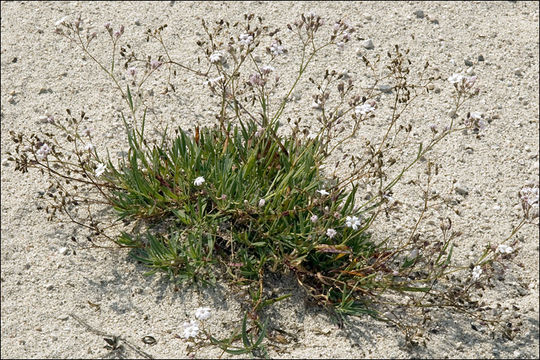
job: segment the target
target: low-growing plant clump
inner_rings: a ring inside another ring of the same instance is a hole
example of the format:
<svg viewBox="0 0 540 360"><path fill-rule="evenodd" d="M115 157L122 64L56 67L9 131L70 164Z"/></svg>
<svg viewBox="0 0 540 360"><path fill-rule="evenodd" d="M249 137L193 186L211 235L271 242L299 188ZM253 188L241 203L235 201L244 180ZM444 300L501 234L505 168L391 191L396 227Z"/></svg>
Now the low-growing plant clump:
<svg viewBox="0 0 540 360"><path fill-rule="evenodd" d="M341 321L352 315L366 314L401 327L411 343L421 335L420 327L393 315L393 305L422 310L421 322L428 319L426 307L447 307L479 317L495 326L500 320L480 317L482 306L469 296L497 262L515 255L517 249L506 244L488 247L466 266L456 265L452 258L453 242L459 235L448 218L441 221L438 241L420 241L417 230L433 198L428 188L439 167L427 160L424 208L414 228L405 241L374 241L372 224L379 214L393 210L392 189L407 171L427 155L434 146L452 133L468 129L477 134L487 125L476 112L459 117L465 103L479 94L476 78L455 74L448 79L454 88L455 108L446 128L431 127L432 137L419 145L415 157L400 160L388 155L400 147L394 142L397 134L408 134L412 128L400 123L410 104L418 98L429 96L437 77L430 75L428 62L417 67L397 44L386 60L362 56L358 62L376 79L370 88L360 88L345 74L327 69L320 81L308 77L316 89L312 106L319 112L315 125L301 127L301 120L282 119L298 84L319 54L329 50L341 51L353 40L354 28L341 19L328 27L320 16L309 13L287 27L300 41L300 59L297 76L286 90L275 68L276 59L288 53L283 41L261 19L249 14L234 25L222 20L213 25L201 22L207 38L197 42L204 55L197 70L172 59L162 34L167 25L146 32L146 41L154 40L162 47L163 55L156 58L138 56L129 44L123 42L124 26L117 29L107 22L104 30L111 42L113 56L109 66L101 62L91 50L93 42L103 35L86 30L80 18L73 22L60 20L55 31L81 48L110 78L127 105L127 117L123 116L129 150L117 163L94 146L91 130L85 127L86 113L76 118L69 109L66 119L49 117L47 121L59 131L28 135L12 132L17 151L10 158L22 173L33 167L51 175L50 205L46 209L52 217L60 213L95 234L130 249L134 258L150 267L150 273L165 272L177 283L193 282L213 286L219 277L234 286L247 286L251 301L238 332L222 341L205 332L207 341L233 354L265 355L268 320L263 310L291 294L269 295L265 288L266 274L293 274L311 300L333 311ZM180 69L204 78L209 89L221 100L214 127L176 128L153 140L145 132L147 109L142 85L154 75L167 72L167 92L176 90L172 80ZM326 171L329 159L356 136L363 123L375 115L382 106L390 106L392 116L378 143L366 143L366 155L344 154L341 161L349 163L348 175L339 177ZM507 240L538 213L538 184L524 187L519 194L526 214ZM184 336L202 346L198 321L185 324ZM98 203L114 210L114 217L98 218L91 208ZM359 188L367 182L376 185L376 193L360 201ZM198 309L198 320L209 319L210 308ZM381 93L392 93L390 105L381 102ZM77 216L77 209L87 207L88 216ZM114 229L119 222L126 228L121 231ZM287 95L276 99L277 89ZM506 336L512 337L512 330L504 328ZM320 39L321 28L328 38ZM462 271L461 280L453 275ZM248 331L248 320L254 324Z"/></svg>

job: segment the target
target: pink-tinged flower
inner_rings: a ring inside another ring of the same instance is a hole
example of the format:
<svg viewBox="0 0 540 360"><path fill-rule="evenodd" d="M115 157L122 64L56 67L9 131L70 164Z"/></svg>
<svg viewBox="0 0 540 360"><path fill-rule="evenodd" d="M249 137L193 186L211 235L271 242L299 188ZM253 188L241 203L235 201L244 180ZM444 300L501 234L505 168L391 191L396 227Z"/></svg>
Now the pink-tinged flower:
<svg viewBox="0 0 540 360"><path fill-rule="evenodd" d="M537 185L530 184L529 186L525 186L519 191L519 195L523 205L526 208L531 207L535 205L538 206L539 202L539 186Z"/></svg>
<svg viewBox="0 0 540 360"><path fill-rule="evenodd" d="M476 82L477 78L476 76L471 76L473 77L469 77L465 78L465 86L468 88L472 88Z"/></svg>
<svg viewBox="0 0 540 360"><path fill-rule="evenodd" d="M136 75L137 69L135 67L131 67L127 69L127 73L131 76L133 77Z"/></svg>
<svg viewBox="0 0 540 360"><path fill-rule="evenodd" d="M84 150L89 151L93 150L94 149L94 145L91 143L87 143L84 148Z"/></svg>
<svg viewBox="0 0 540 360"><path fill-rule="evenodd" d="M320 190L317 190L317 193L318 191L321 195L322 196L326 196L330 194L325 190L323 189Z"/></svg>
<svg viewBox="0 0 540 360"><path fill-rule="evenodd" d="M328 230L327 228L326 235L330 238L332 238L337 235L337 231L331 228L329 228Z"/></svg>
<svg viewBox="0 0 540 360"><path fill-rule="evenodd" d="M343 52L345 43L343 42L339 42L335 45L337 46L336 51L339 53Z"/></svg>
<svg viewBox="0 0 540 360"><path fill-rule="evenodd" d="M162 64L162 62L156 60L152 60L150 63L151 68L154 69L154 70L159 68Z"/></svg>
<svg viewBox="0 0 540 360"><path fill-rule="evenodd" d="M483 271L480 266L475 266L473 269L472 273L472 277L473 281L474 281L478 280L481 275Z"/></svg>
<svg viewBox="0 0 540 360"><path fill-rule="evenodd" d="M91 137L92 133L92 129L90 128L85 128L82 133L84 134L82 135L85 135L89 137Z"/></svg>
<svg viewBox="0 0 540 360"><path fill-rule="evenodd" d="M38 160L42 160L47 157L51 150L49 146L45 143L40 148L36 153Z"/></svg>
<svg viewBox="0 0 540 360"><path fill-rule="evenodd" d="M316 215L312 215L310 219L312 223L316 223L318 220L318 216Z"/></svg>
<svg viewBox="0 0 540 360"><path fill-rule="evenodd" d="M211 316L211 309L208 307L200 307L196 309L195 313L195 317L199 320L203 321L209 319Z"/></svg>
<svg viewBox="0 0 540 360"><path fill-rule="evenodd" d="M205 181L204 177L197 177L194 181L194 185L197 186L201 186Z"/></svg>
<svg viewBox="0 0 540 360"><path fill-rule="evenodd" d="M251 85L256 86L256 85L260 86L264 85L265 82L259 74L254 73L249 76L249 82Z"/></svg>
<svg viewBox="0 0 540 360"><path fill-rule="evenodd" d="M111 24L112 23L108 22L104 24L104 27L108 30L112 29L111 28Z"/></svg>
<svg viewBox="0 0 540 360"><path fill-rule="evenodd" d="M258 203L259 208L260 207L264 207L264 206L266 202L264 198L261 198Z"/></svg>

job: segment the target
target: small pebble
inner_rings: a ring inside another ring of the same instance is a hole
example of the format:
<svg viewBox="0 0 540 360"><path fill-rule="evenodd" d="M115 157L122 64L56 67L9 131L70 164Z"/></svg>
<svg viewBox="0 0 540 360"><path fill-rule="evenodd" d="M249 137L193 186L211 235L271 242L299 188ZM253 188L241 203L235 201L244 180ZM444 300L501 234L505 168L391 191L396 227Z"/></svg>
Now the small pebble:
<svg viewBox="0 0 540 360"><path fill-rule="evenodd" d="M515 69L514 70L514 74L517 76L522 77L523 75L523 71L521 69L517 68Z"/></svg>
<svg viewBox="0 0 540 360"><path fill-rule="evenodd" d="M439 20L437 19L431 19L430 22L435 25L438 25L439 24Z"/></svg>
<svg viewBox="0 0 540 360"><path fill-rule="evenodd" d="M483 55L479 55L477 59L478 59L479 63L480 62L486 61L485 60Z"/></svg>
<svg viewBox="0 0 540 360"><path fill-rule="evenodd" d="M60 315L58 318L59 320L64 321L68 320L69 318L69 316L67 315Z"/></svg>
<svg viewBox="0 0 540 360"><path fill-rule="evenodd" d="M466 74L470 76L474 75L475 73L473 68L471 67L470 67L466 70Z"/></svg>
<svg viewBox="0 0 540 360"><path fill-rule="evenodd" d="M7 158L3 158L5 159L2 159L2 166L8 166L9 164L9 160Z"/></svg>
<svg viewBox="0 0 540 360"><path fill-rule="evenodd" d="M368 13L364 13L364 18L369 21L373 20L372 19L372 16Z"/></svg>
<svg viewBox="0 0 540 360"><path fill-rule="evenodd" d="M379 90L384 93L391 93L392 89L392 86L385 84L383 84L379 86Z"/></svg>
<svg viewBox="0 0 540 360"><path fill-rule="evenodd" d="M473 66L473 62L468 59L465 59L464 61L465 65L469 67L472 66Z"/></svg>
<svg viewBox="0 0 540 360"><path fill-rule="evenodd" d="M139 19L135 19L134 23L135 25L140 26L141 24L140 20Z"/></svg>
<svg viewBox="0 0 540 360"><path fill-rule="evenodd" d="M467 196L469 192L469 191L466 187L462 185L456 184L455 191L458 194L463 196Z"/></svg>
<svg viewBox="0 0 540 360"><path fill-rule="evenodd" d="M452 65L456 65L456 63L454 59L450 59L450 61L449 61Z"/></svg>
<svg viewBox="0 0 540 360"><path fill-rule="evenodd" d="M59 254L63 255L67 255L68 251L68 248L66 247L62 247L58 250Z"/></svg>
<svg viewBox="0 0 540 360"><path fill-rule="evenodd" d="M425 14L424 14L423 10L417 10L413 12L415 13L414 14L416 17L421 19L424 18Z"/></svg>
<svg viewBox="0 0 540 360"><path fill-rule="evenodd" d="M374 49L374 45L371 39L368 39L363 42L363 47L369 50Z"/></svg>

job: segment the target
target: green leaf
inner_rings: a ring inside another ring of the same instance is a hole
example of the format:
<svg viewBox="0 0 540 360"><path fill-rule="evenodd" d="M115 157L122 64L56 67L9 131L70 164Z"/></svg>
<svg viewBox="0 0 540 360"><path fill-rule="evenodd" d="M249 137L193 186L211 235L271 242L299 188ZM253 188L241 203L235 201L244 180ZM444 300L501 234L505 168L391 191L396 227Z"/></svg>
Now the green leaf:
<svg viewBox="0 0 540 360"><path fill-rule="evenodd" d="M127 94L128 100L130 107L130 108L133 112L133 103L132 96L130 90L129 85L127 85Z"/></svg>
<svg viewBox="0 0 540 360"><path fill-rule="evenodd" d="M251 348L251 343L247 335L247 312L246 312L243 319L242 326L242 339L243 343L246 348Z"/></svg>

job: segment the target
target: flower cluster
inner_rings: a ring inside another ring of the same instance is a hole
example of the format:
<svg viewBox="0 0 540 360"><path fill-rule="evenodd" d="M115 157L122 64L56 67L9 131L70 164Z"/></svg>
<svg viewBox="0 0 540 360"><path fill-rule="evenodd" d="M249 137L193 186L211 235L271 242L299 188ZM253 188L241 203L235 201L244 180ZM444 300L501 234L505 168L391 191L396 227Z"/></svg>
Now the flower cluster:
<svg viewBox="0 0 540 360"><path fill-rule="evenodd" d="M221 51L217 51L213 53L212 53L209 58L211 63L215 64L219 63L223 63L224 59L224 56L222 52Z"/></svg>
<svg viewBox="0 0 540 360"><path fill-rule="evenodd" d="M473 128L473 130L477 131L485 129L487 125L485 121L483 119L483 114L479 112L470 112L472 113L468 113L468 115L466 119L465 120L465 126Z"/></svg>
<svg viewBox="0 0 540 360"><path fill-rule="evenodd" d="M510 246L505 244L501 244L497 247L496 251L497 253L506 254L510 254L513 252L513 248Z"/></svg>
<svg viewBox="0 0 540 360"><path fill-rule="evenodd" d="M374 111L376 108L376 103L375 101L371 101L355 107L355 114L358 116L367 114Z"/></svg>
<svg viewBox="0 0 540 360"><path fill-rule="evenodd" d="M479 266L475 266L472 271L472 277L473 281L474 281L478 280L481 275L483 271L481 267Z"/></svg>
<svg viewBox="0 0 540 360"><path fill-rule="evenodd" d="M524 187L519 191L519 195L522 205L523 209L530 215L535 216L539 216L539 184L530 184Z"/></svg>
<svg viewBox="0 0 540 360"><path fill-rule="evenodd" d="M249 46L253 41L253 37L251 34L245 33L246 34L242 34L239 36L239 40L240 44L241 44L245 46Z"/></svg>
<svg viewBox="0 0 540 360"><path fill-rule="evenodd" d="M51 150L49 146L45 143L40 148L36 153L38 160L42 160L45 159L50 152Z"/></svg>
<svg viewBox="0 0 540 360"><path fill-rule="evenodd" d="M198 320L203 321L208 320L211 316L211 309L207 307L200 307L195 310L195 314L196 320L192 319L188 322L183 322L183 329L184 327L182 338L187 339L194 338L198 336L200 330L199 326L199 322Z"/></svg>
<svg viewBox="0 0 540 360"><path fill-rule="evenodd" d="M275 40L270 47L268 51L273 55L276 56L282 55L287 53L287 49L281 44L281 41L277 40Z"/></svg>

